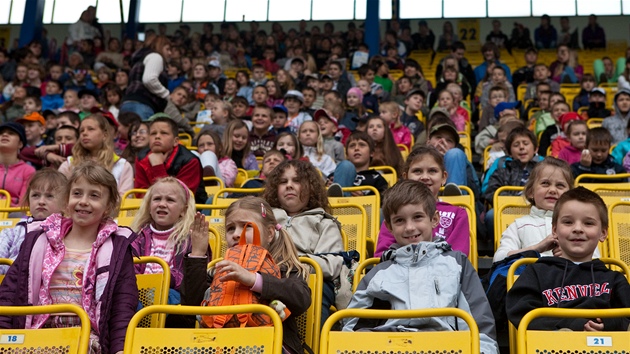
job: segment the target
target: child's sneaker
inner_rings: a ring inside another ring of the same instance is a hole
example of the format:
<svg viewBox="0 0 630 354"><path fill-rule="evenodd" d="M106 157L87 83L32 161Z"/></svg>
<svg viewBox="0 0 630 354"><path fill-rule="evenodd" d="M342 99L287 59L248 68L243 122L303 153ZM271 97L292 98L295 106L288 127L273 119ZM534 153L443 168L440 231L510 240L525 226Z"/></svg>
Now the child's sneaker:
<svg viewBox="0 0 630 354"><path fill-rule="evenodd" d="M341 185L338 184L338 183L334 183L330 185L327 191L327 195L330 197L343 197L343 191Z"/></svg>
<svg viewBox="0 0 630 354"><path fill-rule="evenodd" d="M449 183L444 186L444 189L442 193L443 196L460 196L463 194L462 193L458 186L454 183Z"/></svg>

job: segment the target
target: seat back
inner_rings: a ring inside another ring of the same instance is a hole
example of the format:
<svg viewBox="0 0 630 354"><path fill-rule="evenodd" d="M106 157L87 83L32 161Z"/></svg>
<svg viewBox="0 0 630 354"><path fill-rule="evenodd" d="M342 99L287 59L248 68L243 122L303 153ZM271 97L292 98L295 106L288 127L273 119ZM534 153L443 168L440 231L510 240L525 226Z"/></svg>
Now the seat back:
<svg viewBox="0 0 630 354"><path fill-rule="evenodd" d="M341 224L341 228L344 232L347 240L346 251L355 250L359 252L361 261L366 258L367 250L367 241L366 239L367 223L368 216L365 210L361 205L353 203L346 203L344 204L331 204L331 210L332 214Z"/></svg>
<svg viewBox="0 0 630 354"><path fill-rule="evenodd" d="M574 183L576 187L581 186L592 190L597 187L622 188L627 185L628 180L630 177L630 173L623 173L619 174L606 175L598 174L584 174L580 175L576 178ZM587 183L581 182L586 179L593 179L601 181L600 183ZM625 182L619 182L607 183L607 181L612 180L618 180L620 179L625 179Z"/></svg>
<svg viewBox="0 0 630 354"><path fill-rule="evenodd" d="M630 265L630 201L616 202L609 207L609 234L607 238L607 242L609 247L609 252L607 256L613 258L618 259Z"/></svg>
<svg viewBox="0 0 630 354"><path fill-rule="evenodd" d="M630 308L608 309L576 309L547 307L533 310L526 314L519 325L517 337L517 353L522 354L547 353L627 353L630 346L630 337L626 331L616 332L601 331L596 333L583 331L550 331L528 330L528 326L533 320L543 317L576 318L597 318L630 317Z"/></svg>
<svg viewBox="0 0 630 354"><path fill-rule="evenodd" d="M162 268L162 273L154 274L136 274L137 285L138 287L139 300L144 307L155 305L166 305L168 301L170 282L170 269L168 264L162 259L158 257L148 256L134 257L134 264L158 263ZM144 317L139 321L138 326L148 328L164 328L166 316L164 314L154 313L150 316Z"/></svg>
<svg viewBox="0 0 630 354"><path fill-rule="evenodd" d="M80 307L76 305L64 304L56 304L58 305L38 306L0 306L0 312L4 316L18 316L42 314L51 314L72 313L79 317L81 323L81 327L54 328L40 329L0 329L0 353L35 353L58 354L87 354L89 349L90 321L86 312Z"/></svg>
<svg viewBox="0 0 630 354"><path fill-rule="evenodd" d="M308 345L314 353L318 353L321 322L322 290L323 292L323 275L322 270L317 262L308 257L300 257L300 262L310 267L313 272L309 275L308 284L311 291L311 304L307 311L296 318L297 323L300 336L304 344Z"/></svg>
<svg viewBox="0 0 630 354"><path fill-rule="evenodd" d="M142 201L148 189L131 189L123 194L121 201L121 206L119 214L119 219L122 215L122 217L134 217L136 214L142 203ZM123 215L122 211L126 211Z"/></svg>
<svg viewBox="0 0 630 354"><path fill-rule="evenodd" d="M392 187L398 180L397 172L396 171L393 167L389 166L375 166L368 169L373 170L375 170L382 174L381 175L387 182L389 187Z"/></svg>
<svg viewBox="0 0 630 354"><path fill-rule="evenodd" d="M248 354L282 354L282 323L280 317L271 307L263 305L239 305L237 306L214 307L206 306L152 306L144 308L135 314L127 328L124 350L125 353L149 354L158 353L217 353ZM271 317L274 326L234 328L192 328L188 329L174 328L137 328L142 318L155 314L198 315L240 314L240 313L263 313Z"/></svg>
<svg viewBox="0 0 630 354"><path fill-rule="evenodd" d="M197 211L209 210L211 215L205 218L209 224L209 229L210 235L209 242L212 249L212 260L223 257L227 248L227 244L225 240L225 213L230 204L216 205L197 204L196 207Z"/></svg>
<svg viewBox="0 0 630 354"><path fill-rule="evenodd" d="M234 183L234 187L236 188L240 188L243 184L249 177L249 175L247 171L243 169L239 168Z"/></svg>
<svg viewBox="0 0 630 354"><path fill-rule="evenodd" d="M356 196L346 197L328 197L330 204L357 204L362 206L365 210L367 214L367 229L366 238L369 250L373 252L380 227L380 195L376 188L369 186L359 186L357 187L351 187L343 188L343 192L364 191L372 191L373 195Z"/></svg>
<svg viewBox="0 0 630 354"><path fill-rule="evenodd" d="M535 258L522 258L515 261L510 267L508 271L506 279L507 291L509 291L518 277L514 274L518 268L523 265L527 265L535 263L539 259ZM517 334L516 327L512 323L508 321L509 348L511 354L516 354L516 341Z"/></svg>
<svg viewBox="0 0 630 354"><path fill-rule="evenodd" d="M0 214L6 215L6 217L4 217L0 218L0 230L8 228L13 228L23 219L21 218L8 218L8 213L15 212L25 212L25 210L21 208L10 207L8 208L0 208Z"/></svg>
<svg viewBox="0 0 630 354"><path fill-rule="evenodd" d="M212 176L210 177L203 177L203 180L206 192L208 196L208 197L213 196L221 189L224 189L225 187L223 180L217 177ZM214 182L215 185L209 185L208 186L209 182Z"/></svg>
<svg viewBox="0 0 630 354"><path fill-rule="evenodd" d="M434 353L478 354L480 350L480 342L478 328L474 319L468 312L457 308L437 308L436 309L392 310L348 309L335 312L328 319L322 329L320 344L320 354L351 354ZM362 318L381 319L443 317L454 317L462 319L468 326L469 330L451 331L386 332L357 331L353 332L331 331L332 326L340 320L346 318Z"/></svg>
<svg viewBox="0 0 630 354"><path fill-rule="evenodd" d="M465 154L468 160L468 161L472 163L472 145L470 136L468 133L460 131L459 133L460 143L464 149Z"/></svg>
<svg viewBox="0 0 630 354"><path fill-rule="evenodd" d="M499 247L502 234L508 227L512 223L517 219L524 216L528 215L532 206L525 204L505 204L499 208L495 208L494 219L495 230L494 241L494 250L496 251Z"/></svg>
<svg viewBox="0 0 630 354"><path fill-rule="evenodd" d="M477 244L476 229L477 231L476 215L474 207L469 205L465 203L453 202L451 205L460 207L465 209L468 217L469 225L469 251L468 258L476 271L478 268L478 257Z"/></svg>
<svg viewBox="0 0 630 354"><path fill-rule="evenodd" d="M355 292L358 285L363 277L368 272L367 268L371 266L378 265L376 264L380 263L380 258L368 258L361 262L360 262L355 271L353 279L353 284L352 289L353 293Z"/></svg>
<svg viewBox="0 0 630 354"><path fill-rule="evenodd" d="M7 190L1 189L0 190L0 208L10 208L11 199L11 195L10 194ZM8 212L0 212L0 219L4 219L8 218Z"/></svg>
<svg viewBox="0 0 630 354"><path fill-rule="evenodd" d="M193 147L192 146L192 142L193 140L190 134L186 133L180 133L178 134L179 142L180 144L187 148Z"/></svg>
<svg viewBox="0 0 630 354"><path fill-rule="evenodd" d="M470 188L466 186L460 185L459 188L462 192L466 192L468 194L463 194L459 196L444 196L440 195L439 200L446 202L450 204L464 204L470 207L475 211L475 197L473 192ZM444 187L440 187L440 193L444 191Z"/></svg>

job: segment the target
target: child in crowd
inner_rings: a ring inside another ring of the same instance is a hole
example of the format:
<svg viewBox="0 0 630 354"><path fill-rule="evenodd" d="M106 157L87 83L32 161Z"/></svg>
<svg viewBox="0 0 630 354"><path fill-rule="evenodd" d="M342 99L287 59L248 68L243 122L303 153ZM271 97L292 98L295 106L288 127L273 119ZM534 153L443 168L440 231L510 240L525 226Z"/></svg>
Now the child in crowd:
<svg viewBox="0 0 630 354"><path fill-rule="evenodd" d="M346 112L340 124L350 130L356 130L358 120L366 115L366 110L362 103L362 92L357 88L353 88L349 90L345 100ZM335 101L339 103L343 103L343 100L338 92L334 91L328 91L324 96L325 102Z"/></svg>
<svg viewBox="0 0 630 354"><path fill-rule="evenodd" d="M202 182L202 167L198 158L183 146L179 144L178 131L176 123L169 118L163 117L155 117L150 121L149 130L149 144L150 152L142 159L136 162L134 187L137 188L147 189L159 179L168 176L174 176L186 184L190 189L194 191L196 203L204 204L207 200L207 194Z"/></svg>
<svg viewBox="0 0 630 354"><path fill-rule="evenodd" d="M119 124L117 128L116 135L115 144L114 142L115 151L119 154L125 149L129 142L128 135L129 137L129 131L132 125L136 124L141 122L141 118L136 114L132 112L123 112L118 119Z"/></svg>
<svg viewBox="0 0 630 354"><path fill-rule="evenodd" d="M92 113L92 108L99 108L98 95L94 90L87 89L83 89L79 91L78 95L80 102L80 106L81 110L78 115L83 119Z"/></svg>
<svg viewBox="0 0 630 354"><path fill-rule="evenodd" d="M549 86L548 90L555 92L559 92L560 88L558 83L550 79L550 72L548 67L544 63L540 63L535 65L534 70L534 81L528 84L524 98L524 100L527 100L536 98L538 93L542 91L537 90L538 85L542 83L548 84Z"/></svg>
<svg viewBox="0 0 630 354"><path fill-rule="evenodd" d="M236 78L238 90L236 96L244 97L247 101L248 105L252 105L253 103L252 94L253 96L253 88L250 84L249 75L245 70L239 70L236 75Z"/></svg>
<svg viewBox="0 0 630 354"><path fill-rule="evenodd" d="M223 101L217 101L212 107L212 124L208 125L208 129L212 130L221 135L223 135L227 126L230 121L237 119L233 112L233 108L231 103Z"/></svg>
<svg viewBox="0 0 630 354"><path fill-rule="evenodd" d="M4 121L14 121L14 120L24 116L25 112L24 107L24 102L27 95L26 88L21 86L17 86L14 91L8 102L3 105L0 110L1 115L0 117Z"/></svg>
<svg viewBox="0 0 630 354"><path fill-rule="evenodd" d="M312 117L306 113L300 111L302 107L304 100L304 96L300 91L294 90L289 90L284 97L284 105L287 109L288 113L288 120L287 125L292 133L297 133L298 130L303 122L307 121L312 120Z"/></svg>
<svg viewBox="0 0 630 354"><path fill-rule="evenodd" d="M372 117L367 120L367 126L366 133L373 139L375 146L372 162L372 166L390 166L394 168L399 176L402 171L402 167L404 162L399 149L396 145L392 134L384 120L379 117Z"/></svg>
<svg viewBox="0 0 630 354"><path fill-rule="evenodd" d="M395 94L392 98L392 100L402 106L404 107L407 93L411 91L412 87L413 87L411 77L403 76L396 81L395 89L396 87Z"/></svg>
<svg viewBox="0 0 630 354"><path fill-rule="evenodd" d="M426 96L422 90L418 89L413 89L407 93L404 103L405 108L400 119L403 125L407 127L410 131L413 136L417 138L420 133L424 130L424 126L422 122L418 119L418 114L421 114L421 110L423 106Z"/></svg>
<svg viewBox="0 0 630 354"><path fill-rule="evenodd" d="M203 129L198 135L196 139L197 152L203 168L203 176L215 176L223 180L227 187L233 187L238 171L234 161L224 154L224 148L220 136L215 132L208 129Z"/></svg>
<svg viewBox="0 0 630 354"><path fill-rule="evenodd" d="M26 147L39 147L44 145L43 135L44 135L46 128L46 122L44 118L41 114L37 112L33 112L17 120L17 122L23 125L25 129L26 139Z"/></svg>
<svg viewBox="0 0 630 354"><path fill-rule="evenodd" d="M379 116L386 124L389 128L393 136L396 145L405 145L409 149L411 149L411 133L408 128L403 125L400 120L401 114L400 106L397 103L389 101L391 102L383 102L379 107Z"/></svg>
<svg viewBox="0 0 630 354"><path fill-rule="evenodd" d="M59 168L62 163L65 162L67 157L72 155L72 149L79 139L79 130L73 126L67 125L63 125L55 130L54 141L51 145L44 145L40 147L28 147L24 148L20 151L19 158L30 164L34 167L39 168L46 166L52 166L55 170Z"/></svg>
<svg viewBox="0 0 630 354"><path fill-rule="evenodd" d="M286 107L281 104L272 106L273 113L272 126L273 131L278 135L285 132L289 132L291 128L287 127L288 111Z"/></svg>
<svg viewBox="0 0 630 354"><path fill-rule="evenodd" d="M552 93L551 91L541 91L538 95L537 101L539 110L533 113L528 123L529 129L533 131L537 135L545 130L549 126L555 124L551 116L550 104L550 100Z"/></svg>
<svg viewBox="0 0 630 354"><path fill-rule="evenodd" d="M588 94L587 110L582 112L582 118L587 121L590 118L606 118L611 116L611 111L606 108L606 91L600 87L596 87L591 90L589 96Z"/></svg>
<svg viewBox="0 0 630 354"><path fill-rule="evenodd" d="M388 187L388 182L381 175L378 171L369 169L375 149L375 145L373 140L367 133L358 131L352 133L348 138L346 142L347 161L343 161L338 164L335 170L333 178L333 182L339 185L339 187L370 186L376 188L380 196ZM347 194L360 196L367 195L373 195L374 192L367 190L355 191ZM332 188L333 184L328 188L328 196L342 197L344 195Z"/></svg>
<svg viewBox="0 0 630 354"><path fill-rule="evenodd" d="M586 148L582 153L579 161L571 165L572 174L576 178L583 174L615 175L616 174L625 173L623 166L615 162L613 158L609 153L612 140L612 136L609 131L602 127L590 129L587 137ZM602 180L586 178L581 180L582 183L596 183L605 182L614 183L627 182L627 179Z"/></svg>
<svg viewBox="0 0 630 354"><path fill-rule="evenodd" d="M75 168L61 197L66 202L65 215L52 214L26 236L17 257L0 286L0 305L5 306L32 306L68 303L80 306L87 312L92 329L89 340L90 351L108 353L122 353L127 327L138 306L138 293L130 244L137 236L127 228L119 228L113 219L117 212L120 199L116 179L103 167L90 163L86 163ZM58 315L43 314L31 316L0 316L0 328L58 328L78 325L80 320L72 315ZM34 283L28 280L37 273L41 276L41 283ZM101 277L100 269L116 269Z"/></svg>
<svg viewBox="0 0 630 354"><path fill-rule="evenodd" d="M253 88L252 99L253 106L262 105L267 106L268 99L268 95L266 87L263 85L258 85ZM271 108L270 106L267 107Z"/></svg>
<svg viewBox="0 0 630 354"><path fill-rule="evenodd" d="M435 197L431 190L422 183L410 180L400 182L386 192L383 204L383 211L386 228L393 234L395 242L387 252L383 254L381 263L377 265L361 280L348 307L353 308L373 308L401 310L423 307L457 307L470 313L479 327L481 351L486 354L498 353L494 321L491 309L475 269L463 253L451 250L448 244L440 239L434 241L434 232L440 220L436 207ZM431 318L420 321L416 319L393 319L374 322L351 318L344 325L343 331L356 331L369 328L379 331L408 331L429 330L450 331L469 328L462 319Z"/></svg>
<svg viewBox="0 0 630 354"><path fill-rule="evenodd" d="M615 94L614 101L614 106L615 114L603 120L602 126L608 130L613 137L612 144L617 144L626 139L628 136L626 129L627 122L630 120L630 89L622 88Z"/></svg>
<svg viewBox="0 0 630 354"><path fill-rule="evenodd" d="M145 157L149 149L149 129L148 124L144 122L136 123L131 125L127 139L129 142L119 157L126 159L131 164L135 172L135 162Z"/></svg>
<svg viewBox="0 0 630 354"><path fill-rule="evenodd" d="M566 134L570 145L564 147L558 154L558 158L566 162L570 165L581 160L582 151L586 148L586 144L588 133L588 128L586 122L579 120L568 121L566 125Z"/></svg>
<svg viewBox="0 0 630 354"><path fill-rule="evenodd" d="M446 90L442 90L438 97L437 106L447 110L458 131L466 131L466 122L469 121L468 112L463 108L455 101L454 97L450 91Z"/></svg>
<svg viewBox="0 0 630 354"><path fill-rule="evenodd" d="M69 89L64 92L63 96L64 104L59 110L60 112L69 111L73 112L78 114L81 110L80 107L80 101L78 95L78 91L73 89Z"/></svg>
<svg viewBox="0 0 630 354"><path fill-rule="evenodd" d="M271 128L272 120L272 109L265 105L258 105L253 108L252 119L252 129L249 135L250 149L253 154L258 157L262 157L267 152L272 149L276 139L276 132Z"/></svg>
<svg viewBox="0 0 630 354"><path fill-rule="evenodd" d="M487 125L484 129L479 132L475 138L474 143L475 152L480 155L483 155L484 151L487 146L495 143L497 134L499 129L508 122L516 120L518 121L517 110L520 106L520 101L515 102L500 102L494 109L494 115L496 118L497 123L492 125ZM505 140L506 136L502 139ZM497 150L502 150L502 148Z"/></svg>
<svg viewBox="0 0 630 354"><path fill-rule="evenodd" d="M580 116L574 112L567 112L560 116L560 122L561 132L557 135L556 139L552 141L551 148L551 155L549 156L557 157L563 148L571 145L569 127L572 122L581 120ZM584 135L587 132L583 131ZM584 138L585 141L585 135Z"/></svg>
<svg viewBox="0 0 630 354"><path fill-rule="evenodd" d="M162 259L169 265L171 278L169 297L169 304L176 305L180 303L180 288L184 274L184 255L191 253L191 243L190 236L196 212L194 196L183 182L173 177L169 176L160 179L148 189L137 214L130 228L139 235L133 242L134 255L141 256L155 256ZM135 264L136 274L154 274L163 272L162 266L155 263L144 264ZM210 247L206 251L208 263L212 258Z"/></svg>
<svg viewBox="0 0 630 354"><path fill-rule="evenodd" d="M479 131L483 130L487 126L496 124L497 118L494 113L497 106L501 103L507 102L507 93L505 89L501 86L494 86L489 89L489 97L488 104L484 107L482 107L481 117L479 123Z"/></svg>
<svg viewBox="0 0 630 354"><path fill-rule="evenodd" d="M609 220L605 203L597 194L583 187L579 187L563 194L556 203L552 220L552 236L559 251L557 256L541 258L524 270L507 294L506 303L507 316L514 326L518 326L525 315L533 309L551 307L558 308L597 309L626 308L630 306L629 296L630 287L626 278L622 273L608 269L604 263L597 259L598 244L605 241L608 235ZM630 321L626 318L547 318L534 319L528 327L533 330L561 330L594 332L599 331L627 331Z"/></svg>
<svg viewBox="0 0 630 354"><path fill-rule="evenodd" d="M114 118L118 119L123 93L117 85L110 83L104 87L103 94L104 98L103 109L108 112L112 113Z"/></svg>
<svg viewBox="0 0 630 354"><path fill-rule="evenodd" d="M35 169L18 158L19 151L27 144L24 126L15 122L7 122L0 125L0 170L3 176L3 182L1 188L7 191L11 197L10 206L13 207L19 206L27 196L26 192L30 178L35 173Z"/></svg>
<svg viewBox="0 0 630 354"><path fill-rule="evenodd" d="M225 241L230 248L238 244L242 233L246 233L247 243L253 242L253 230L246 226L247 223L254 223L260 232L261 245L268 250L271 256L280 269L281 277L277 278L263 273L251 273L235 263L225 260L216 263L213 274L227 273L225 280L233 280L253 291L263 301L277 300L286 305L291 314L282 322L283 330L283 346L292 352L299 352L303 350L298 327L297 320L311 305L311 296L307 281L310 271L299 261L298 252L293 242L288 228L280 227L271 206L263 199L250 196L238 200L230 205L226 211L225 220ZM184 274L183 283L186 290L182 295L182 304L197 306L201 304L209 287L207 271L208 247L208 223L204 221L203 216L198 215L193 224L191 236L192 251L184 256Z"/></svg>
<svg viewBox="0 0 630 354"><path fill-rule="evenodd" d="M363 96L361 103L366 109L366 110L370 111L374 113L378 112L379 103L378 102L378 97L372 94L369 82L362 79L357 82L357 87L361 92Z"/></svg>
<svg viewBox="0 0 630 354"><path fill-rule="evenodd" d="M283 152L287 158L287 159L291 160L303 158L304 155L302 147L295 135L288 132L283 132L278 135L275 143L273 149Z"/></svg>
<svg viewBox="0 0 630 354"><path fill-rule="evenodd" d="M235 163L238 168L249 170L258 170L258 164L254 155L251 151L251 145L249 141L249 131L247 126L241 119L237 119L229 122L223 135L222 141L225 142L225 155L231 158Z"/></svg>
<svg viewBox="0 0 630 354"><path fill-rule="evenodd" d="M501 65L497 65L492 69L491 74L490 80L484 84L484 85L480 101L481 106L484 107L487 105L489 97L488 96L490 88L497 86L503 87L507 93L507 102L514 102L516 99L513 87L511 83L507 80L506 71Z"/></svg>
<svg viewBox="0 0 630 354"><path fill-rule="evenodd" d="M496 138L494 139L489 152L489 157L487 162L484 168L486 170L490 168L497 159L506 155L505 150L506 152L505 145L507 137L512 130L519 127L524 126L522 121L514 119L510 119L501 124L497 130Z"/></svg>
<svg viewBox="0 0 630 354"><path fill-rule="evenodd" d="M313 116L316 110L317 109L321 108L323 104L323 96L322 98L317 106L319 108L315 108L315 102L318 96L316 90L310 87L304 87L301 91L304 97L305 101L304 100L303 110L310 115Z"/></svg>
<svg viewBox="0 0 630 354"><path fill-rule="evenodd" d="M442 238L455 250L469 255L470 249L470 227L467 212L463 209L439 200L440 189L445 183L448 174L445 169L443 156L433 147L418 147L413 150L408 157L403 168L402 179L407 180L419 181L427 186L431 192L433 198L437 199L436 209L439 215L439 225L433 228L432 232L433 238ZM389 227L384 222L381 226L374 256L379 257L389 249L396 240Z"/></svg>
<svg viewBox="0 0 630 354"><path fill-rule="evenodd" d="M23 218L14 228L6 228L0 231L0 258L7 258L13 260L17 258L22 243L26 234L39 227L41 221L42 221L52 214L59 213L63 210L63 205L65 202L62 197L63 191L67 184L67 180L65 176L56 170L47 169L36 172L30 180L24 199L23 206L28 206L31 216ZM7 265L0 267L0 274L5 274L8 269Z"/></svg>
<svg viewBox="0 0 630 354"><path fill-rule="evenodd" d="M278 105L282 105L284 101L279 85L275 79L271 79L273 80L269 80L264 84L267 89L268 97L267 104L271 107Z"/></svg>
<svg viewBox="0 0 630 354"><path fill-rule="evenodd" d="M45 95L41 96L42 106L42 110L54 110L62 108L64 105L64 100L61 93L63 93L61 83L57 80L51 80L53 79L47 81L45 91Z"/></svg>
<svg viewBox="0 0 630 354"><path fill-rule="evenodd" d="M299 128L298 135L298 139L304 153L304 156L308 158L311 163L322 173L323 177L326 177L333 173L336 166L336 164L331 156L327 155L324 150L324 144L322 135L318 124L313 121L305 121Z"/></svg>
<svg viewBox="0 0 630 354"><path fill-rule="evenodd" d="M249 179L240 187L247 189L260 188L264 188L266 181L266 177L271 174L274 168L278 166L282 162L286 160L285 156L281 151L271 149L263 157L260 173L257 177ZM234 193L230 195L230 198L241 198L247 195L242 193Z"/></svg>
<svg viewBox="0 0 630 354"><path fill-rule="evenodd" d="M540 137L539 141L538 150L538 155L543 156L547 156L547 151L551 146L554 140L558 138L563 131L562 130L561 117L566 113L570 112L570 107L566 102L562 101L558 101L553 104L551 114L555 124L549 126L545 129Z"/></svg>
<svg viewBox="0 0 630 354"><path fill-rule="evenodd" d="M322 323L328 318L330 305L335 302L335 295L333 281L340 276L343 258L334 254L343 251L343 243L341 235L341 227L338 221L329 213L330 207L323 180L314 166L310 162L299 160L292 160L283 162L275 168L267 178L267 185L262 196L273 209L273 213L278 223L287 231L294 243L300 256L307 256L313 259L321 266L324 280L324 285L322 301Z"/></svg>
<svg viewBox="0 0 630 354"><path fill-rule="evenodd" d="M335 139L335 135L338 129L338 121L336 117L334 117L332 113L324 109L320 109L316 111L315 110L314 119L319 125L320 131L324 141L324 152L328 155L332 157L335 163L338 163L346 159L343 145Z"/></svg>
<svg viewBox="0 0 630 354"><path fill-rule="evenodd" d="M628 138L625 140L617 144L613 149L611 154L615 162L619 164L623 164L623 160L624 158L630 150L630 120L629 118L626 129L628 133Z"/></svg>
<svg viewBox="0 0 630 354"><path fill-rule="evenodd" d="M576 112L582 107L588 107L589 105L591 92L596 86L595 79L592 74L585 74L580 81L581 88L579 93L574 99L572 105L572 110Z"/></svg>
<svg viewBox="0 0 630 354"><path fill-rule="evenodd" d="M533 168L529 179L525 185L523 196L531 205L530 214L517 219L502 233L499 247L494 255L493 261L498 262L509 256L528 250L535 250L543 256L551 256L559 253L556 237L552 233L552 218L555 205L558 200L564 193L573 188L573 179L569 165L565 162L552 157L547 157Z"/></svg>
<svg viewBox="0 0 630 354"><path fill-rule="evenodd" d="M79 143L74 145L72 151L72 156L68 157L66 161L62 163L58 170L70 178L75 168L87 161L100 165L112 173L118 184L118 191L121 196L127 191L133 188L134 172L130 164L123 158L118 157L114 152L113 137L110 133L109 123L101 114L95 114L87 117L82 121L79 129L80 133L80 139Z"/></svg>
<svg viewBox="0 0 630 354"><path fill-rule="evenodd" d="M33 113L37 113L41 114L42 108L42 103L40 97L36 96L27 96L24 101L24 107L25 115L29 115Z"/></svg>

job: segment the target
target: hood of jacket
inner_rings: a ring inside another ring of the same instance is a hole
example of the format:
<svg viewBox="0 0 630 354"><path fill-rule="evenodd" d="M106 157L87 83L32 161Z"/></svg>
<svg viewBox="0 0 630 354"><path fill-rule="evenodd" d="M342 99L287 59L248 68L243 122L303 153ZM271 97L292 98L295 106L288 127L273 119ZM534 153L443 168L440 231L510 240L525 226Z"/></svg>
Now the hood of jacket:
<svg viewBox="0 0 630 354"><path fill-rule="evenodd" d="M622 118L627 121L630 117L630 109L626 114L622 114L617 104L617 99L621 94L625 94L629 96L630 96L630 89L624 87L618 90L614 97L613 108L614 106L615 115L616 115Z"/></svg>

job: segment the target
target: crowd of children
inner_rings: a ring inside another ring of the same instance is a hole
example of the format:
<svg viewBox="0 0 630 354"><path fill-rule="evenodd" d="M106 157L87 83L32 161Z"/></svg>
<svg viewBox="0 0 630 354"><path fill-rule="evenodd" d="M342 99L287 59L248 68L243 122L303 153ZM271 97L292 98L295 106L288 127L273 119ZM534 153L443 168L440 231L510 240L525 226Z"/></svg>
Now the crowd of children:
<svg viewBox="0 0 630 354"><path fill-rule="evenodd" d="M285 352L302 352L296 318L311 305L306 268L297 258L304 255L316 261L323 271L322 324L341 297L339 284L344 268L344 242L339 221L332 215L328 197L380 195L382 218L374 253L382 262L365 275L347 306L353 308L459 307L471 313L479 326L482 353L498 353L492 309L470 261L471 243L494 237L494 195L501 186L525 187L519 193L531 206L529 214L518 219L504 231L494 257L495 263L528 250L545 257L526 270L507 295L507 318L516 325L530 309L549 306L593 308L627 307L628 283L601 265L597 243L607 238L608 215L600 197L582 188L573 189L574 180L582 175L613 175L630 173L630 89L621 86L613 98L612 112L606 108L606 91L596 86L593 74L581 75L581 91L570 103L559 91L559 82L578 73L538 63L535 48L525 51L527 65L512 76L494 44L484 45L484 63L472 71L460 41L452 44L453 53L442 60L434 89L415 60L401 57L395 32L389 34L384 54L357 66L358 81L346 68L345 59L366 45L331 33L312 44L310 34L300 39L294 29L287 35L276 27L275 37L252 32L251 55L257 62L227 78L221 71L225 63L241 60L218 46L205 57L189 50L181 32L171 39L160 36L164 50L151 52L155 32L137 47L164 62L160 78L147 83L141 74L144 64L121 60L115 69L103 64L91 67L71 55L66 67L50 61L43 74L34 54L23 56L3 89L0 131L0 167L4 172L2 186L11 207L29 208L13 213L24 220L0 233L0 257L15 260L0 287L0 305L77 304L87 310L93 330L90 342L93 353L120 353L127 324L139 306L135 275L162 272L161 267L151 264L133 264L132 255L161 257L171 269L169 304L200 305L216 271L228 273L221 281L238 281L265 300L280 300L292 312L283 324ZM247 222L257 224L262 245L280 267L281 278L250 273L231 261L219 261L209 273L205 270L212 257L205 218L194 205L211 203L203 177L216 176L228 187L235 187L239 169L251 174L241 188L265 188L261 197L242 196L228 208L225 216L226 244L231 247L244 235L252 238ZM467 328L462 321L436 317L424 323L413 320L364 321L352 318L342 325L345 330L448 330ZM77 325L77 319L68 315L13 317L0 316L1 328L51 328ZM540 329L606 330L627 328L627 320L579 320L535 323ZM163 109L143 117L120 106L135 103L127 87L160 93ZM135 188L147 190L131 228L119 227L115 221L121 198ZM552 289L579 283L585 276L589 282L608 282L611 293L569 300ZM441 197L466 194L471 189L476 203L471 215ZM212 38L240 36L229 23L221 34L211 35L206 43L213 49ZM390 185L378 166L391 166L399 180ZM189 326L191 322L172 315L167 326ZM405 75L393 81L388 69L401 69ZM526 84L525 97L517 102L516 87ZM599 127L591 127L588 118L604 118ZM628 183L626 174L605 182ZM350 192L343 188L362 186L375 188ZM597 176L589 176L581 182L598 182ZM473 164L466 152L484 162ZM474 230L470 217L480 221Z"/></svg>

